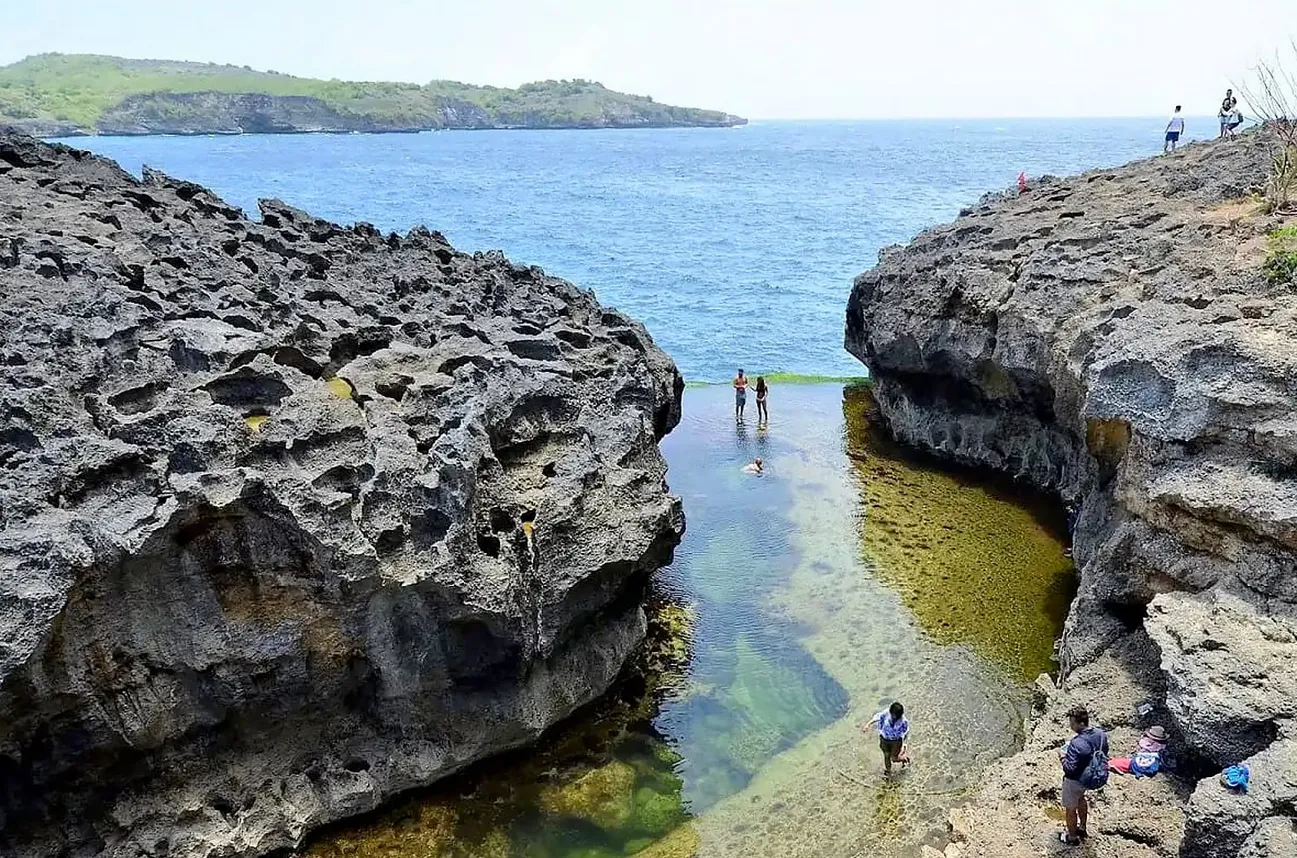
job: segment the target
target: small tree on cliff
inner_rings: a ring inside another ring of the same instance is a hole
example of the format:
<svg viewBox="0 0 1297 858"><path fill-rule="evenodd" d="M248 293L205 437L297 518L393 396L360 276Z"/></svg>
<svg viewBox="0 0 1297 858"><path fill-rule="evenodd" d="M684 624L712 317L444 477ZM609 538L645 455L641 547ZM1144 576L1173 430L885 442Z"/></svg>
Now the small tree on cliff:
<svg viewBox="0 0 1297 858"><path fill-rule="evenodd" d="M1272 166L1266 189L1266 207L1272 211L1285 210L1297 202L1297 38L1289 41L1293 57L1287 58L1277 51L1274 61L1261 61L1253 71L1254 79L1243 84L1239 88L1254 114L1261 122L1271 142Z"/></svg>

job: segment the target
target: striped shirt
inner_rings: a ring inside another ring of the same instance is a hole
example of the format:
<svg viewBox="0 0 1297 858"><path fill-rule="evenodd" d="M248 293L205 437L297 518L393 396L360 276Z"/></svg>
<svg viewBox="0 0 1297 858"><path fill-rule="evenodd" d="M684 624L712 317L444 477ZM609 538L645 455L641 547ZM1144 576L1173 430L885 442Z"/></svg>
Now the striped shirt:
<svg viewBox="0 0 1297 858"><path fill-rule="evenodd" d="M901 740L907 737L909 729L908 718L902 717L898 720L893 720L889 712L884 711L875 716L880 736L884 739L891 741Z"/></svg>

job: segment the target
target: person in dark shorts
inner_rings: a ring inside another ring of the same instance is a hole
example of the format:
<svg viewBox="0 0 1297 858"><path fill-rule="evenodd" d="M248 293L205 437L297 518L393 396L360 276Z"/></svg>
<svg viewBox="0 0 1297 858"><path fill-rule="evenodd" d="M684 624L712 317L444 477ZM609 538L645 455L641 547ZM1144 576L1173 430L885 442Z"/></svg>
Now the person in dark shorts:
<svg viewBox="0 0 1297 858"><path fill-rule="evenodd" d="M1184 120L1181 114L1182 107L1177 105L1173 116L1168 124L1165 134L1164 154L1175 151L1178 142L1185 130L1185 125Z"/></svg>
<svg viewBox="0 0 1297 858"><path fill-rule="evenodd" d="M744 373L743 369L739 367L737 374L732 383L735 390L735 414L736 422L743 423L743 413L746 400L746 391L748 384L748 380Z"/></svg>
<svg viewBox="0 0 1297 858"><path fill-rule="evenodd" d="M909 723L904 713L904 706L899 702L893 702L889 709L878 713L865 725L865 729L875 728L878 730L880 747L884 759L885 773L890 774L894 762L908 764L909 760L907 748Z"/></svg>
<svg viewBox="0 0 1297 858"><path fill-rule="evenodd" d="M1086 783L1087 771L1098 754L1106 779L1108 748L1108 738L1104 731L1090 725L1090 715L1084 706L1075 706L1068 713L1069 726L1075 734L1059 752L1063 776L1061 790L1061 802L1064 809L1066 830L1059 833L1059 840L1066 845L1079 845L1087 835L1088 811L1086 792L1089 787Z"/></svg>
<svg viewBox="0 0 1297 858"><path fill-rule="evenodd" d="M1227 89L1219 111L1220 129L1220 138L1230 136L1241 120L1237 122L1234 121L1237 110L1237 100L1234 96L1231 89Z"/></svg>
<svg viewBox="0 0 1297 858"><path fill-rule="evenodd" d="M768 412L767 408L768 390L768 386L765 380L764 376L758 376L756 383L756 401L758 412L758 426L764 423L768 424Z"/></svg>

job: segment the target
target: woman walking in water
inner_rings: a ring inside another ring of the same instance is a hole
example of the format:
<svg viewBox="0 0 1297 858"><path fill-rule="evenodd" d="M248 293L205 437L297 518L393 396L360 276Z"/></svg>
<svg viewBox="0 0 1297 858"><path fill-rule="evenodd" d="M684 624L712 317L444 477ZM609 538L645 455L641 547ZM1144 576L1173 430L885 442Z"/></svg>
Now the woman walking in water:
<svg viewBox="0 0 1297 858"><path fill-rule="evenodd" d="M768 423L767 399L768 395L768 386L763 376L758 376L755 389L758 414L758 426Z"/></svg>

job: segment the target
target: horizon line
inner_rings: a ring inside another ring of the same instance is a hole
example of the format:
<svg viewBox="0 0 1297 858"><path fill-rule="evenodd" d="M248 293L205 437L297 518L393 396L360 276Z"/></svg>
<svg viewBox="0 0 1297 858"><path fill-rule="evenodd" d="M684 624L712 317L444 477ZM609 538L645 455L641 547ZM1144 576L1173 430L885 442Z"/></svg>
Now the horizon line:
<svg viewBox="0 0 1297 858"><path fill-rule="evenodd" d="M1032 121L1056 121L1135 120L1162 119L1162 114L1150 113L1140 114L1101 115L1033 115L969 116L919 115L903 116L821 116L817 117L753 116L746 117L750 123L761 122L907 122L922 121L945 122ZM1204 114L1182 113L1182 118L1216 120L1217 114Z"/></svg>

